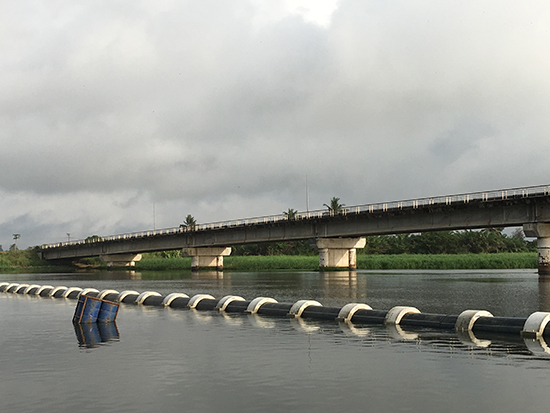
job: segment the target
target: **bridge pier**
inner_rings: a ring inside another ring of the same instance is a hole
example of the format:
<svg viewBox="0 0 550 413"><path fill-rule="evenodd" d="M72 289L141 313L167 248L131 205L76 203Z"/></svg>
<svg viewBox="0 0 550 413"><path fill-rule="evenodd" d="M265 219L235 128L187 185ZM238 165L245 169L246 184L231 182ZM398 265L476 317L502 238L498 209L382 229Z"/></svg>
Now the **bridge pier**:
<svg viewBox="0 0 550 413"><path fill-rule="evenodd" d="M196 247L192 248L186 248L182 249L183 255L192 257L191 266L192 271L197 271L201 268L215 268L219 271L223 270L223 256L229 256L231 252L231 247Z"/></svg>
<svg viewBox="0 0 550 413"><path fill-rule="evenodd" d="M116 267L135 266L135 262L142 260L142 254L137 254L129 253L127 254L112 254L100 255L100 259L105 262L106 262L108 267L114 266Z"/></svg>
<svg viewBox="0 0 550 413"><path fill-rule="evenodd" d="M356 248L364 248L366 244L366 239L361 237L362 238L321 238L316 240L316 245L319 250L319 269L332 268L343 268L356 269Z"/></svg>
<svg viewBox="0 0 550 413"><path fill-rule="evenodd" d="M528 223L523 225L524 234L528 237L537 237L538 261L538 272L540 277L550 277L550 223Z"/></svg>

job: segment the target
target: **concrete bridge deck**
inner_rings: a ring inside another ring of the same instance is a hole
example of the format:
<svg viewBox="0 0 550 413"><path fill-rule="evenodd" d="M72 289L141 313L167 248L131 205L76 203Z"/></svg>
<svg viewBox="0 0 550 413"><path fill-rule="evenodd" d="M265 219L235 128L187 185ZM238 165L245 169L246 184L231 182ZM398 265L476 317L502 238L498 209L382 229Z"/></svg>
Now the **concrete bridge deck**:
<svg viewBox="0 0 550 413"><path fill-rule="evenodd" d="M83 240L42 245L40 252L41 257L49 260L86 257L123 255L166 250L211 248L226 252L220 255L228 255L226 247L251 243L288 241L310 239L314 240L346 238L355 239L363 236L445 230L474 229L497 227L523 226L527 236L536 236L539 240L548 239L548 267L550 271L550 185L425 198L347 207L339 214L331 214L326 209L299 213L291 220L283 214L278 215L203 224L190 228L181 227L109 236L94 242L87 242ZM541 248L546 248L539 243L539 265ZM362 245L351 242L358 247Z"/></svg>

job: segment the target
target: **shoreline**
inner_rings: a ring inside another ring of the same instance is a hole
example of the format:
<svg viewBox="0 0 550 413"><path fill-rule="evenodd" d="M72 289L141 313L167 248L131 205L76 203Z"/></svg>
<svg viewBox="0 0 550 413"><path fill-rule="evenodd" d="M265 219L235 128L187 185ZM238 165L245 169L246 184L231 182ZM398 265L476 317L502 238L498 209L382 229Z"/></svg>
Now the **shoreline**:
<svg viewBox="0 0 550 413"><path fill-rule="evenodd" d="M530 252L512 253L447 254L435 254L431 255L423 254L357 254L357 270L384 270L388 269L403 270L421 270L497 269L537 269L537 253ZM269 256L251 255L249 256L229 256L224 258L224 271L259 271L282 270L296 270L319 271L319 256L289 255L277 255ZM0 272L12 273L21 272L69 272L91 270L109 270L106 264L98 260L90 260L86 263L76 262L71 266L50 264L45 266L43 261L21 262L13 266L0 266ZM135 267L115 267L121 269L141 271L150 271L191 270L191 257L159 257L152 254L144 254L143 260L136 262ZM346 268L327 270L348 270Z"/></svg>
<svg viewBox="0 0 550 413"><path fill-rule="evenodd" d="M433 269L447 270L456 269L537 269L537 253L482 253L480 254L440 254L434 255L412 254L382 255L357 255L357 270L373 270L396 269L404 270ZM300 270L319 271L319 256L292 256L278 255L276 256L232 256L224 257L224 271L257 271L280 270ZM136 262L135 270L191 270L191 259L187 257L158 258L154 257L148 258L144 257L141 261ZM345 267L340 270L347 270Z"/></svg>

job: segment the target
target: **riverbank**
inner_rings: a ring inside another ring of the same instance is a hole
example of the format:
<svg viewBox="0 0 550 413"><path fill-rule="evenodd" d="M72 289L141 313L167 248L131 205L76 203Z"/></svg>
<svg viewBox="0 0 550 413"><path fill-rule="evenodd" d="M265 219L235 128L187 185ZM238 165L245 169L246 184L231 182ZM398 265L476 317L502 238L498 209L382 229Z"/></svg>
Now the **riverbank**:
<svg viewBox="0 0 550 413"><path fill-rule="evenodd" d="M370 270L383 269L508 269L537 268L537 253L496 253L494 254L440 254L434 255L412 254L386 255L357 255L357 268ZM318 256L281 256L229 256L224 258L224 270L252 271L267 270L317 270L319 265ZM135 270L189 270L191 266L191 259L187 257L180 257L162 258L145 256L142 260L136 263Z"/></svg>
<svg viewBox="0 0 550 413"><path fill-rule="evenodd" d="M370 270L385 269L508 269L537 268L537 253L529 252L513 253L448 254L357 254L357 268ZM229 256L224 258L224 271L297 270L317 270L319 265L318 256L275 255L271 256ZM26 271L31 272L42 271L46 272L62 270L59 266L39 260L33 250L0 253L0 271L9 272L17 272ZM154 254L143 254L143 259L136 263L135 270L191 270L191 257L160 257ZM67 271L86 268L107 269L107 265L98 259L81 260L69 268L63 267Z"/></svg>

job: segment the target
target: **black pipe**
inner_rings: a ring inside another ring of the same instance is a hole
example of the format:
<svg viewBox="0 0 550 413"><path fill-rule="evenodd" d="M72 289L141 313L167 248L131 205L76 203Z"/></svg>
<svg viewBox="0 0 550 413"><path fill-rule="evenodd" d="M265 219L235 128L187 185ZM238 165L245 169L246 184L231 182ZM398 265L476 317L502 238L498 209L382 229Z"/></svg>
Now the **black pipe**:
<svg viewBox="0 0 550 413"><path fill-rule="evenodd" d="M304 309L302 313L302 318L307 319L307 318L311 319L328 320L335 320L338 315L340 311L340 308L334 308L321 306L317 306L311 305Z"/></svg>
<svg viewBox="0 0 550 413"><path fill-rule="evenodd" d="M202 298L196 305L194 309L202 311L207 311L214 310L219 300L215 299Z"/></svg>
<svg viewBox="0 0 550 413"><path fill-rule="evenodd" d="M108 301L115 302L117 301L119 294L120 293L109 293L104 296L103 299Z"/></svg>
<svg viewBox="0 0 550 413"><path fill-rule="evenodd" d="M388 311L378 310L367 310L361 309L356 311L351 320L352 323L373 324L383 324Z"/></svg>
<svg viewBox="0 0 550 413"><path fill-rule="evenodd" d="M62 295L66 293L64 292L68 290L57 290L53 296L55 298L60 298L64 296Z"/></svg>
<svg viewBox="0 0 550 413"><path fill-rule="evenodd" d="M245 313L251 301L233 301L229 303L225 309L226 313Z"/></svg>
<svg viewBox="0 0 550 413"><path fill-rule="evenodd" d="M188 303L190 300L190 298L186 297L178 297L174 299L173 299L170 304L169 307L174 308L186 308Z"/></svg>
<svg viewBox="0 0 550 413"><path fill-rule="evenodd" d="M155 295L147 297L141 304L143 305L150 306L163 306L163 301L165 297L163 296L153 296Z"/></svg>
<svg viewBox="0 0 550 413"><path fill-rule="evenodd" d="M257 311L257 313L263 315L268 316L283 317L287 316L293 304L275 303L269 303L269 302L262 305Z"/></svg>
<svg viewBox="0 0 550 413"><path fill-rule="evenodd" d="M77 291L72 291L68 294L66 298L73 299L78 299L79 295L80 295L80 291L76 290Z"/></svg>
<svg viewBox="0 0 550 413"><path fill-rule="evenodd" d="M410 313L404 315L400 322L400 325L406 326L425 327L437 329L449 329L454 330L455 326L458 316L454 315L428 314L430 313Z"/></svg>
<svg viewBox="0 0 550 413"><path fill-rule="evenodd" d="M480 317L475 323L472 329L474 334L478 332L496 333L519 334L523 331L523 329L527 318L490 317Z"/></svg>
<svg viewBox="0 0 550 413"><path fill-rule="evenodd" d="M55 288L50 288L48 287L41 291L41 293L39 295L42 297L49 297L50 292Z"/></svg>
<svg viewBox="0 0 550 413"><path fill-rule="evenodd" d="M131 304L135 304L135 300L139 297L139 294L127 294L121 301L122 303Z"/></svg>

